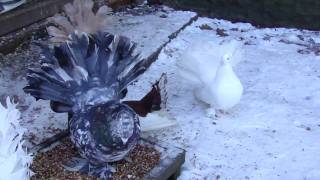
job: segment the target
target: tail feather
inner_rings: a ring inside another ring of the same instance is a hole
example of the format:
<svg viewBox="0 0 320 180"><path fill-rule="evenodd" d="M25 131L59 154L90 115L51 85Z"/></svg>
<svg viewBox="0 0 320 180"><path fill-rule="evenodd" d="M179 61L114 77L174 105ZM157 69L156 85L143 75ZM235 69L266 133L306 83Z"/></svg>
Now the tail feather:
<svg viewBox="0 0 320 180"><path fill-rule="evenodd" d="M53 101L51 101L50 104L51 109L55 112L59 113L70 112L72 111L72 106L62 103Z"/></svg>
<svg viewBox="0 0 320 180"><path fill-rule="evenodd" d="M126 73L121 75L121 76L123 80L120 84L121 89L122 91L125 87L126 89L126 85L129 84L139 76L143 73L144 73L147 68L147 64L146 61L141 61L137 63ZM136 58L140 57L138 56L134 57Z"/></svg>
<svg viewBox="0 0 320 180"><path fill-rule="evenodd" d="M166 108L167 96L166 88L167 78L165 73L163 73L158 81L155 82L152 86L152 88L141 100L137 101L122 101L129 106L133 109L134 109L137 114L142 117L146 117L148 114L153 112L154 111L158 111L163 110L164 112Z"/></svg>
<svg viewBox="0 0 320 180"><path fill-rule="evenodd" d="M61 37L63 37L64 33L70 33L74 31L75 30L74 25L72 25L70 21L69 21L67 17L61 16L54 16L49 19L51 22L59 27L60 32L59 32ZM54 26L50 26L47 28L56 27ZM49 33L51 36L50 32Z"/></svg>
<svg viewBox="0 0 320 180"><path fill-rule="evenodd" d="M38 70L40 69L29 69L29 75L27 77L28 80L32 82L33 81L37 81L39 79L47 81L60 87L62 87L66 88L67 85L65 83L56 73L49 68L45 66L43 67L45 68ZM50 73L45 73L48 72Z"/></svg>
<svg viewBox="0 0 320 180"><path fill-rule="evenodd" d="M58 27L53 27L51 26L47 28L48 34L52 37L51 42L60 44L69 40L71 40L69 37L70 34L75 31L88 33L89 34L95 33L99 31L103 31L107 25L109 25L111 21L108 15L112 12L111 8L104 6L100 7L96 14L92 10L94 4L92 0L74 0L74 3L69 3L64 6L64 10L67 16L67 17L60 15L56 15L48 20Z"/></svg>
<svg viewBox="0 0 320 180"><path fill-rule="evenodd" d="M168 97L167 88L167 76L164 72L158 82L157 87L159 90L161 99L160 108L164 110L165 109L166 109Z"/></svg>
<svg viewBox="0 0 320 180"><path fill-rule="evenodd" d="M146 60L140 61L136 60L141 59L139 54L133 55L136 45L129 40L128 38L120 36L114 36L113 40L108 47L110 52L108 58L111 59L107 62L100 62L105 60L100 58L98 64L106 64L105 66L101 66L100 72L104 78L106 85L111 85L110 83L114 82L114 74L119 75L117 76L119 83L120 91L126 88L126 86L130 83L146 70Z"/></svg>
<svg viewBox="0 0 320 180"><path fill-rule="evenodd" d="M226 40L228 41L223 41L218 44L212 42L208 42L204 43L201 41L193 42L190 47L186 49L181 58L181 59L177 65L178 65L181 76L195 84L199 85L204 84L210 84L214 80L216 73L221 61L226 54L230 57L231 63L234 67L241 59L242 54L241 47L241 42L233 40Z"/></svg>
<svg viewBox="0 0 320 180"><path fill-rule="evenodd" d="M64 31L61 30L54 26L49 26L47 29L48 34L50 34L50 35L55 37L55 39L58 39L63 41L66 40L66 35L65 37Z"/></svg>
<svg viewBox="0 0 320 180"><path fill-rule="evenodd" d="M69 61L73 67L78 66L85 68L86 66L86 62L88 62L88 57L95 56L97 48L95 47L94 47L94 43L90 43L89 41L90 41L88 36L73 36L72 39L76 39L77 41L77 43L69 43L64 45L69 47L61 49L64 50L67 55L67 59L68 58L71 60ZM90 47L91 44L93 47Z"/></svg>
<svg viewBox="0 0 320 180"><path fill-rule="evenodd" d="M53 93L47 92L47 90L43 88L39 89L33 89L35 88L39 88L35 86L35 87L26 88L24 89L25 91L26 92L30 94L38 99L50 100L58 102L64 102L64 103L68 101L68 99L67 99L62 96L57 95Z"/></svg>
<svg viewBox="0 0 320 180"><path fill-rule="evenodd" d="M29 83L29 85L24 88L25 92L29 93L35 97L39 99L53 100L59 102L72 104L65 95L69 93L69 90L67 86L57 79L50 77L49 73L43 72L39 73L39 71L29 71L30 74L26 77Z"/></svg>
<svg viewBox="0 0 320 180"><path fill-rule="evenodd" d="M73 40L57 46L52 50L45 48L43 53L44 57L42 61L41 69L30 69L27 76L28 84L23 90L28 93L39 99L44 99L53 101L52 106L57 112L66 111L70 112L74 107L77 109L82 108L82 105L88 105L88 101L92 105L95 103L101 103L101 101L118 100L123 97L123 92L129 83L146 70L146 60L141 58L137 55L132 54L136 45L127 38L119 36L114 36L108 33L104 33L104 36L98 33L89 35L85 33L74 33L70 36ZM100 37L107 37L105 42L103 39L95 40Z"/></svg>

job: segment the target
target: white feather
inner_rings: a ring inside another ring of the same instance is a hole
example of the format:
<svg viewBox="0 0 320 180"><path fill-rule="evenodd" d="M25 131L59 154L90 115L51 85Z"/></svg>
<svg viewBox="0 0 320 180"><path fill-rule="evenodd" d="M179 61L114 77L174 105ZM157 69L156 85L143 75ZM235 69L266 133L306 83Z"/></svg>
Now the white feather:
<svg viewBox="0 0 320 180"><path fill-rule="evenodd" d="M150 113L145 117L140 117L140 126L142 131L144 132L148 131L157 130L165 128L176 125L177 123L175 119L166 112L162 111L156 111L151 113Z"/></svg>
<svg viewBox="0 0 320 180"><path fill-rule="evenodd" d="M186 79L189 80L194 83L199 85L204 83L208 83L212 81L214 79L216 70L219 64L220 63L213 58L217 56L217 52L215 52L213 48L214 44L210 42L204 43L195 42L184 52L180 62L178 64L181 75Z"/></svg>
<svg viewBox="0 0 320 180"><path fill-rule="evenodd" d="M29 179L32 173L29 169L29 166L32 160L31 155L25 152L22 146L23 142L22 138L26 130L19 125L20 112L16 109L16 105L11 102L9 98L7 98L6 103L7 108L6 108L0 104L0 169L1 171L0 176L0 180L22 180Z"/></svg>

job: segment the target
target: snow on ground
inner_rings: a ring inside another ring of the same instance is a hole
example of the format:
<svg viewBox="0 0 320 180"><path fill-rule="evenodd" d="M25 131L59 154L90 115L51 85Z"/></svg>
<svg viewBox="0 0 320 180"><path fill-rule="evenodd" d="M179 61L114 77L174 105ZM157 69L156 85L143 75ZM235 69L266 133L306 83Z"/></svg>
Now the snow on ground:
<svg viewBox="0 0 320 180"><path fill-rule="evenodd" d="M162 72L166 72L168 76L168 109L178 122L178 126L167 129L146 134L146 136L151 136L183 148L187 151L186 159L180 179L184 180L193 179L263 179L267 180L280 179L311 179L320 179L320 141L320 113L318 109L320 105L320 59L317 55L317 43L320 37L318 32L301 31L292 29L257 29L249 24L239 23L234 24L227 21L204 18L200 18L180 33L178 37L166 46L162 51L158 59L144 75L134 85L130 87L128 99L139 99L150 88L150 84L160 77ZM218 113L217 117L212 119L205 116L206 105L196 100L192 94L193 86L179 76L177 64L183 51L194 41L210 41L217 43L227 39L236 39L243 42L243 59L234 68L245 88L244 95L240 103L227 114ZM213 30L201 30L200 26L207 24Z"/></svg>

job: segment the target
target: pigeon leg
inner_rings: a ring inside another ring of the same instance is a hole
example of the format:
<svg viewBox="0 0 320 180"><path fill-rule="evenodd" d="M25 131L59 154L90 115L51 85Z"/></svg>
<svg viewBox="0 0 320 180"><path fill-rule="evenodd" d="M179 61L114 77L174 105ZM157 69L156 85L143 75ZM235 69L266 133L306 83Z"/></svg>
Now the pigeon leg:
<svg viewBox="0 0 320 180"><path fill-rule="evenodd" d="M100 178L102 180L109 180L113 179L111 177L112 173L116 172L115 168L108 164L104 164L102 165L89 165L89 170L88 175L92 176L96 176Z"/></svg>
<svg viewBox="0 0 320 180"><path fill-rule="evenodd" d="M209 102L209 98L207 97L209 97L207 88L206 88L202 86L195 88L193 92L195 97L196 97L197 100L205 103L210 104Z"/></svg>
<svg viewBox="0 0 320 180"><path fill-rule="evenodd" d="M211 108L206 109L206 115L209 119L210 118L214 119L216 116L216 110L214 108L210 107Z"/></svg>
<svg viewBox="0 0 320 180"><path fill-rule="evenodd" d="M89 161L83 158L75 157L72 158L72 159L67 162L62 165L67 171L75 172L88 173L89 171L89 165L90 167Z"/></svg>
<svg viewBox="0 0 320 180"><path fill-rule="evenodd" d="M67 126L69 132L70 128L70 120L72 119L73 115L74 114L69 112L68 115L68 123L67 121L68 125L67 123L68 128Z"/></svg>
<svg viewBox="0 0 320 180"><path fill-rule="evenodd" d="M127 156L127 157L124 158L125 161L131 163L133 162L132 158L131 158Z"/></svg>
<svg viewBox="0 0 320 180"><path fill-rule="evenodd" d="M219 110L219 113L223 115L227 115L230 114L228 111L224 110Z"/></svg>
<svg viewBox="0 0 320 180"><path fill-rule="evenodd" d="M79 172L83 174L86 174L90 176L94 176L98 177L102 180L107 180L111 179L112 172L113 173L117 171L109 164L98 165L94 165L92 164L86 159L78 157L73 157L71 160L63 164L63 167L68 171L75 172Z"/></svg>

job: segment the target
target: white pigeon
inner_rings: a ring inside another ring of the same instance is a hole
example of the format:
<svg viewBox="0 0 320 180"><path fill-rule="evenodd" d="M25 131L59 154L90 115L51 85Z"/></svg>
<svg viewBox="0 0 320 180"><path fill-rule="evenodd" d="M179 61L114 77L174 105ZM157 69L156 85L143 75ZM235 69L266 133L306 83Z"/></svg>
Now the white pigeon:
<svg viewBox="0 0 320 180"><path fill-rule="evenodd" d="M32 174L28 166L31 164L32 159L31 155L27 153L22 146L23 142L22 138L26 130L19 125L20 112L16 109L16 105L12 103L8 97L6 101L7 108L6 108L0 104L0 169L1 171L0 176L0 180L27 180Z"/></svg>
<svg viewBox="0 0 320 180"><path fill-rule="evenodd" d="M242 53L240 50L240 43L237 41L229 41L216 44L212 42L205 42L203 41L199 43L194 43L184 52L181 61L177 64L180 69L180 73L183 78L194 84L194 94L197 99L210 105L210 109L207 109L207 113L210 117L215 115L215 109L226 111L238 103L243 93L243 88L239 79L233 71L232 66L234 66L241 61Z"/></svg>
<svg viewBox="0 0 320 180"><path fill-rule="evenodd" d="M216 109L218 109L226 111L238 104L242 96L243 92L243 88L242 84L237 76L234 72L230 63L231 56L228 54L224 55L224 56L216 73L216 75L212 85L210 87L213 96L214 102Z"/></svg>

